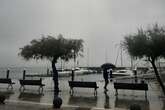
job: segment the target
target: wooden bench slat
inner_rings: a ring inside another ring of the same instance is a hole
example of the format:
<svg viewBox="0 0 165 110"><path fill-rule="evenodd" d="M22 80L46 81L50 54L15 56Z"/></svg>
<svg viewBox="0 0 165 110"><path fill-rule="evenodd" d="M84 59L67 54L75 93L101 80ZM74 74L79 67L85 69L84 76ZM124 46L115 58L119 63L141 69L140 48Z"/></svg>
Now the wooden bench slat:
<svg viewBox="0 0 165 110"><path fill-rule="evenodd" d="M72 87L79 87L92 88L98 88L96 82L87 82L73 81L69 81L69 86Z"/></svg>
<svg viewBox="0 0 165 110"><path fill-rule="evenodd" d="M12 85L16 83L12 82L13 81L9 78L0 78L0 83L7 84L8 84L8 89L10 86L12 90L13 88L13 86Z"/></svg>
<svg viewBox="0 0 165 110"><path fill-rule="evenodd" d="M4 83L11 84L15 84L14 81L13 83L11 79L1 78L0 79L0 83Z"/></svg>
<svg viewBox="0 0 165 110"><path fill-rule="evenodd" d="M45 84L42 84L42 80L19 80L21 86L20 89L21 91L22 87L24 91L25 89L25 87L23 86L28 85L35 86L39 86L39 93L41 88L41 92L43 92L43 86L45 86Z"/></svg>
<svg viewBox="0 0 165 110"><path fill-rule="evenodd" d="M11 79L4 79L6 78L2 79L1 77L0 82L1 83L12 83Z"/></svg>
<svg viewBox="0 0 165 110"><path fill-rule="evenodd" d="M97 94L97 90L98 86L97 86L96 82L86 82L82 81L84 82L80 81L68 81L69 83L69 85L71 89L70 93L74 94L73 93L73 89L74 87L87 88L94 88L95 89L94 94L95 96Z"/></svg>
<svg viewBox="0 0 165 110"><path fill-rule="evenodd" d="M134 84L128 83L114 83L114 88L117 89L125 89L138 90L148 90L148 85L145 83L139 83L141 84L137 83L132 83Z"/></svg>
<svg viewBox="0 0 165 110"><path fill-rule="evenodd" d="M114 88L116 89L116 95L118 95L118 90L117 92L118 89L122 89L135 90L144 90L145 92L145 96L147 96L146 90L147 92L148 88L148 84L144 83L116 83L118 82L114 83Z"/></svg>
<svg viewBox="0 0 165 110"><path fill-rule="evenodd" d="M42 84L42 80L19 80L21 85L27 85L40 86L45 86L45 84Z"/></svg>

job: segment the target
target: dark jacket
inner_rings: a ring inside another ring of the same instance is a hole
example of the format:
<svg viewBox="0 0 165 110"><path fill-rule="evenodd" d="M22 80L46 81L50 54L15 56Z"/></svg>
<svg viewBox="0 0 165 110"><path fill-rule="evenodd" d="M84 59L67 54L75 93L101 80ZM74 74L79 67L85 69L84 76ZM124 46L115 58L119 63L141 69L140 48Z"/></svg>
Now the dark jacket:
<svg viewBox="0 0 165 110"><path fill-rule="evenodd" d="M108 74L107 69L103 69L103 78L106 80L108 80Z"/></svg>

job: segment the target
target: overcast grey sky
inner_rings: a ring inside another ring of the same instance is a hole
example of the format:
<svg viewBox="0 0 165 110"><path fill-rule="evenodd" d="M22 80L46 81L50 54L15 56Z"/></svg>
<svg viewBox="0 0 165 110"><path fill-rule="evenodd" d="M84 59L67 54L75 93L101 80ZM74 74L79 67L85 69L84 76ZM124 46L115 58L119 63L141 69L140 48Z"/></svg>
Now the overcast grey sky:
<svg viewBox="0 0 165 110"><path fill-rule="evenodd" d="M80 65L86 65L88 61L90 66L100 65L106 61L104 60L114 63L116 58L117 52L118 47L116 46L123 38L127 34L136 32L138 27L146 27L152 24L157 23L165 26L165 0L0 0L0 66L18 66L41 65L45 62L37 62L33 61L29 62L25 62L21 57L18 57L19 48L29 43L32 39L36 38L40 38L42 34L45 35L51 35L56 36L61 33L67 38L81 38L85 40L84 47L84 58L81 58ZM124 57L124 64L128 64L130 59L128 57ZM87 50L89 50L89 55L87 55ZM86 60L89 59L89 61Z"/></svg>

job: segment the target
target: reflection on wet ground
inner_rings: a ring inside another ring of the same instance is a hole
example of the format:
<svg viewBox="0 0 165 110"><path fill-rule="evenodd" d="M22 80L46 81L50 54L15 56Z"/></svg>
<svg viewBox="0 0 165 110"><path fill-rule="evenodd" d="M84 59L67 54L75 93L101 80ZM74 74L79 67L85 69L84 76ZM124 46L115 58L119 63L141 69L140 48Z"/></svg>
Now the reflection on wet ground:
<svg viewBox="0 0 165 110"><path fill-rule="evenodd" d="M110 105L110 98L108 94L106 93L108 92L104 92L105 95L104 108L108 109L111 108Z"/></svg>
<svg viewBox="0 0 165 110"><path fill-rule="evenodd" d="M6 97L6 99L9 99L12 94L14 94L14 91L12 90L8 90L8 89L4 91L0 91L0 95L2 95Z"/></svg>
<svg viewBox="0 0 165 110"><path fill-rule="evenodd" d="M122 108L129 109L128 106L129 108L132 104L136 104L140 105L142 110L150 110L149 107L149 101L146 99L139 99L141 100L137 99L129 99L129 97L124 98L116 97L115 102L115 108Z"/></svg>
<svg viewBox="0 0 165 110"><path fill-rule="evenodd" d="M78 96L70 96L69 98L68 105L72 105L83 106L96 106L97 104L97 97L92 97L94 96L90 97ZM81 103L80 104L80 102L81 102Z"/></svg>
<svg viewBox="0 0 165 110"><path fill-rule="evenodd" d="M36 93L22 92L21 92L18 98L20 100L29 101L40 102L41 98L43 95L44 94Z"/></svg>
<svg viewBox="0 0 165 110"><path fill-rule="evenodd" d="M113 82L109 83L108 87L109 91L108 90L105 94L103 89L104 83L104 82L100 80L102 77L102 75L98 76L96 75L95 79L97 82L98 87L99 85L97 97L93 95L93 89L89 88L76 88L75 92L73 96L71 96L69 92L70 88L69 89L68 80L70 79L61 79L59 83L60 85L60 89L63 91L58 95L62 98L63 102L63 106L79 106L83 107L87 109L96 108L102 108L120 110L128 110L131 104L138 104L141 106L142 110L165 110L165 99L161 92L161 90L157 83L154 81L149 81L148 83L149 87L149 91L147 93L147 100L145 97L144 91L128 90L120 90L119 93L118 97L115 96L115 91L113 86ZM43 83L47 86L45 86L43 94L39 94L38 91L36 91L38 87L36 87L28 86L26 91L22 92L18 91L20 86L18 81L15 81L16 83L13 90L6 90L3 85L3 90L0 85L0 94L4 95L8 98L6 102L18 101L37 103L42 103L46 104L51 105L53 100L53 85L52 78L44 78ZM93 82L94 80L94 76L92 75L88 75L84 76L81 76L81 78L77 77L77 79L82 79L83 78L89 82L91 78Z"/></svg>

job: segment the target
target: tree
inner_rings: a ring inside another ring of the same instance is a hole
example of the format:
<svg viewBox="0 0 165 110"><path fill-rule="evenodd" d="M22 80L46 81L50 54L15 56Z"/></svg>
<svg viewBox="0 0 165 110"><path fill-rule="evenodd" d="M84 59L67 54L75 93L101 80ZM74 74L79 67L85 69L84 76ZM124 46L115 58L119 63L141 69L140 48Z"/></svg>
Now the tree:
<svg viewBox="0 0 165 110"><path fill-rule="evenodd" d="M25 60L36 59L36 60L43 59L47 59L51 61L53 74L54 88L54 100L57 95L58 97L59 89L58 76L58 72L56 68L56 65L57 61L59 58L65 61L69 61L68 60L76 57L79 55L83 56L82 55L83 49L83 40L81 39L65 39L61 34L56 38L55 38L51 36L45 37L40 38L42 39L35 39L31 41L29 45L25 45L24 47L20 49L20 51L19 55L23 57ZM73 52L74 50L74 54Z"/></svg>
<svg viewBox="0 0 165 110"><path fill-rule="evenodd" d="M160 58L165 58L165 28L163 27L158 26L158 24L156 24L151 27L146 29L147 30L139 29L138 29L137 33L133 34L132 34L125 36L123 43L124 48L125 48L130 55L135 58L144 58L150 62L154 70L156 78L160 85L162 89L164 94L165 94L165 88L162 81L160 77L160 75L156 66L156 61Z"/></svg>

